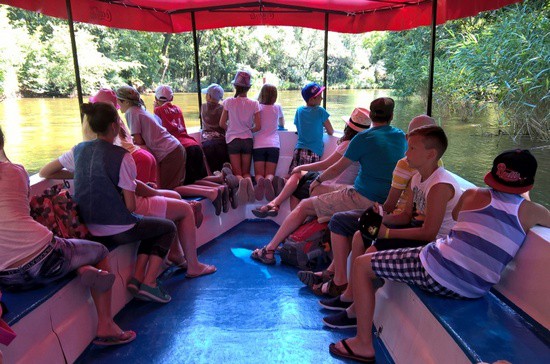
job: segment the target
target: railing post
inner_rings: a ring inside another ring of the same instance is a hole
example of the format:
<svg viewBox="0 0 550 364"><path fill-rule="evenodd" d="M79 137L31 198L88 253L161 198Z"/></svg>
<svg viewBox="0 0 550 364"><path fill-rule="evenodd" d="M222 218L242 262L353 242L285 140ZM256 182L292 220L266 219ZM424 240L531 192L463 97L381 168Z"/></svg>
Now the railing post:
<svg viewBox="0 0 550 364"><path fill-rule="evenodd" d="M324 93L323 104L323 108L325 108L326 110L327 94L328 89L327 86L327 78L328 56L328 37L329 17L329 13L325 13L325 24L324 45L324 59L323 80L323 85L325 88Z"/></svg>
<svg viewBox="0 0 550 364"><path fill-rule="evenodd" d="M200 78L199 55L198 42L197 38L195 18L195 13L192 11L191 16L193 32L194 55L195 61L195 72L196 76L197 88L199 108L199 121L201 130L203 126L202 123L201 110L202 100L201 91Z"/></svg>
<svg viewBox="0 0 550 364"><path fill-rule="evenodd" d="M432 0L432 10L431 33L431 48L430 55L429 78L428 93L427 108L426 113L428 116L432 116L433 89L434 77L435 48L436 38L436 32L437 10L437 0Z"/></svg>
<svg viewBox="0 0 550 364"><path fill-rule="evenodd" d="M77 52L75 36L74 31L74 27L72 13L71 0L66 0L67 16L68 23L70 32L71 45L72 49L73 60L75 75L76 80L77 92L79 104L79 110L82 103L83 103L83 99L81 83ZM83 116L80 112L81 123L83 120Z"/></svg>

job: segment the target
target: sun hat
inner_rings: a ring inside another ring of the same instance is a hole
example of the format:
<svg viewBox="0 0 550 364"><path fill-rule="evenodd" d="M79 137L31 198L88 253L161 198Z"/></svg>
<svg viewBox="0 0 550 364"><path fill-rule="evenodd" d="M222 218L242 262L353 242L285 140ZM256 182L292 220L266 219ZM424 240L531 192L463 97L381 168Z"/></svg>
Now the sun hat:
<svg viewBox="0 0 550 364"><path fill-rule="evenodd" d="M379 119L386 120L392 116L393 114L395 103L393 99L388 97L381 97L383 98L378 98L372 101L370 105L370 116L371 120L376 121Z"/></svg>
<svg viewBox="0 0 550 364"><path fill-rule="evenodd" d="M217 101L219 101L223 99L224 91L222 87L219 85L214 83L205 88L204 87L201 91L202 93L207 94L211 97Z"/></svg>
<svg viewBox="0 0 550 364"><path fill-rule="evenodd" d="M532 189L537 168L537 162L535 158L528 150L517 149L503 152L494 159L492 170L485 175L484 180L488 186L498 191L514 194L521 194Z"/></svg>
<svg viewBox="0 0 550 364"><path fill-rule="evenodd" d="M117 99L130 101L136 103L140 103L140 95L138 91L133 87L131 86L126 85L119 87L116 91L116 95Z"/></svg>
<svg viewBox="0 0 550 364"><path fill-rule="evenodd" d="M113 90L106 88L102 88L98 90L96 94L92 95L89 99L90 104L91 103L102 102L110 103L114 105L118 110L120 107L117 102L117 98L116 94Z"/></svg>
<svg viewBox="0 0 550 364"><path fill-rule="evenodd" d="M347 125L354 130L358 132L364 131L365 129L369 128L371 124L370 113L368 109L358 107L353 110L352 114L348 117L342 116L342 118Z"/></svg>
<svg viewBox="0 0 550 364"><path fill-rule="evenodd" d="M310 98L316 97L324 91L325 87L318 84L314 82L310 82L303 87L301 91L302 96L306 103L307 102L308 102Z"/></svg>
<svg viewBox="0 0 550 364"><path fill-rule="evenodd" d="M232 82L233 86L250 87L251 85L251 74L247 71L243 70L239 70L236 74L234 79Z"/></svg>
<svg viewBox="0 0 550 364"><path fill-rule="evenodd" d="M170 86L165 85L161 85L159 86L158 86L155 92L155 98L158 100L166 102L174 100L173 99L173 92Z"/></svg>

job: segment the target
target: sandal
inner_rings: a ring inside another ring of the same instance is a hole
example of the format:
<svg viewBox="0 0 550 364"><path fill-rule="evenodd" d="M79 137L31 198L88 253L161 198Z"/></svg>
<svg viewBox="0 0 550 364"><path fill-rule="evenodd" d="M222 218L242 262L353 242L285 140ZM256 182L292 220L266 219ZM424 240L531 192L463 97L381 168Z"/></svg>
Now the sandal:
<svg viewBox="0 0 550 364"><path fill-rule="evenodd" d="M319 276L316 272L310 271L298 271L297 275L301 282L308 286L308 287L313 288L313 286L321 284L330 281L335 273L327 270L323 270Z"/></svg>
<svg viewBox="0 0 550 364"><path fill-rule="evenodd" d="M279 208L279 205L268 204L251 210L254 215L259 218L263 218L268 217L268 216L273 217L277 216Z"/></svg>
<svg viewBox="0 0 550 364"><path fill-rule="evenodd" d="M264 246L263 248L254 250L251 255L251 258L260 262L267 265L273 265L277 262L274 256L275 250L265 248ZM269 254L273 255L270 259L267 255Z"/></svg>
<svg viewBox="0 0 550 364"><path fill-rule="evenodd" d="M316 295L321 296L325 296L336 297L342 294L345 290L346 289L348 284L346 283L342 285L336 285L332 279L329 281L313 287L313 291Z"/></svg>

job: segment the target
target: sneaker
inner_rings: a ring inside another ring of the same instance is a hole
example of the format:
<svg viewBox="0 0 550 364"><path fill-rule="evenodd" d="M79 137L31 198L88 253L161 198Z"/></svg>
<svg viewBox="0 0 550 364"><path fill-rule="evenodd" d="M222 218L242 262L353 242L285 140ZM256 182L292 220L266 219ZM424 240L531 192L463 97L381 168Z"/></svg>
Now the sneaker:
<svg viewBox="0 0 550 364"><path fill-rule="evenodd" d="M320 306L321 306L326 309L336 311L344 311L349 307L351 306L352 302L345 302L340 299L341 295L333 298L323 299L319 301Z"/></svg>
<svg viewBox="0 0 550 364"><path fill-rule="evenodd" d="M285 183L284 179L278 176L274 176L272 183L273 185L275 196L277 196L280 194L284 187Z"/></svg>
<svg viewBox="0 0 550 364"><path fill-rule="evenodd" d="M357 327L357 318L349 318L346 311L343 311L336 314L329 316L323 317L323 323L327 326L333 328L342 329L349 328L353 328Z"/></svg>
<svg viewBox="0 0 550 364"><path fill-rule="evenodd" d="M254 192L255 196L255 199L259 201L264 199L265 191L265 185L264 181L265 181L264 177L258 177L257 181L256 179L256 184Z"/></svg>
<svg viewBox="0 0 550 364"><path fill-rule="evenodd" d="M253 203L256 201L255 192L252 181L250 178L243 178L246 180L246 184L248 197L248 203Z"/></svg>
<svg viewBox="0 0 550 364"><path fill-rule="evenodd" d="M248 194L247 179L244 178L239 181L238 188L237 193L236 191L237 203L239 205L246 205L248 202Z"/></svg>
<svg viewBox="0 0 550 364"><path fill-rule="evenodd" d="M159 286L155 287L152 287L142 283L138 292L138 296L139 295L148 299L155 302L162 303L167 303L171 301L171 296L163 291Z"/></svg>
<svg viewBox="0 0 550 364"><path fill-rule="evenodd" d="M265 197L267 201L272 201L275 197L275 193L272 181L267 178L264 180Z"/></svg>

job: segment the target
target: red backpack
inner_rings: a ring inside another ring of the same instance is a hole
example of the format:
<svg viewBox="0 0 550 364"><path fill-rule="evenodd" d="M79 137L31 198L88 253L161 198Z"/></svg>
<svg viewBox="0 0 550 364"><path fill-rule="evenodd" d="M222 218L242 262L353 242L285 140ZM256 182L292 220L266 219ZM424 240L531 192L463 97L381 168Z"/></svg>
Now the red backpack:
<svg viewBox="0 0 550 364"><path fill-rule="evenodd" d="M55 185L48 189L40 196L32 196L30 203L30 212L32 217L38 222L45 226L57 236L64 238L90 239L91 235L86 227L80 219L78 214L77 205L72 198L69 191L65 187L70 187L66 181L65 184L61 184Z"/></svg>
<svg viewBox="0 0 550 364"><path fill-rule="evenodd" d="M296 229L284 242L282 246L279 250L281 261L287 264L299 267L300 269L309 270L313 269L329 261L330 245L330 232L328 229L328 223L318 223L316 218L305 223Z"/></svg>

